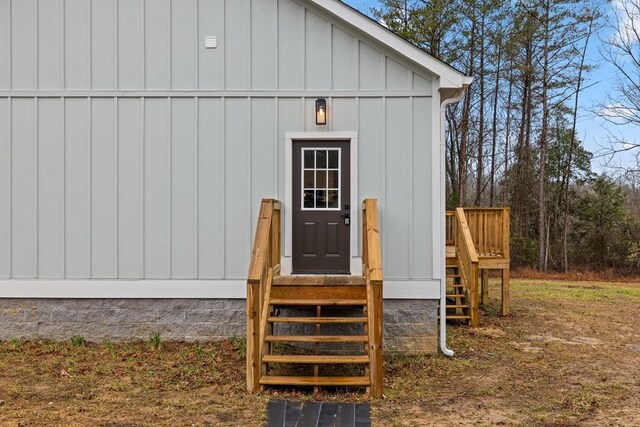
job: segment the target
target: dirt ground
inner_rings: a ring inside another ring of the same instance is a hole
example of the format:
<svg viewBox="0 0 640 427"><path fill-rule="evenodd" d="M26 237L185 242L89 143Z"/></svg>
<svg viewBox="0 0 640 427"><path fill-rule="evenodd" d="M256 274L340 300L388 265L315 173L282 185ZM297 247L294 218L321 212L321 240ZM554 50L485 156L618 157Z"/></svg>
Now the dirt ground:
<svg viewBox="0 0 640 427"><path fill-rule="evenodd" d="M449 343L456 356L385 357L384 399L372 401L372 424L385 426L534 425L571 426L640 425L640 284L517 279L512 284L512 316L499 317L497 300L489 304L480 319L480 328L473 330L463 326L449 326ZM270 390L251 397L245 393L243 342L237 339L218 343L161 343L159 347L148 343L106 343L95 344L10 341L0 343L0 426L81 425L128 426L149 425L262 425L265 420L265 404L271 398L369 401L361 391L331 390L316 395L304 390ZM499 295L496 287L491 295Z"/></svg>

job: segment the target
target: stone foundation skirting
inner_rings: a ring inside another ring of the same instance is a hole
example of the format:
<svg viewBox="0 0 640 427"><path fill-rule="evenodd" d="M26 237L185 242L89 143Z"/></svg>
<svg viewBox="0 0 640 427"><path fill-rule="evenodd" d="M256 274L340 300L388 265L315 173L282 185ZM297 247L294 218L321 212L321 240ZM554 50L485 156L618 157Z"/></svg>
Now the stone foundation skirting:
<svg viewBox="0 0 640 427"><path fill-rule="evenodd" d="M14 338L60 340L66 340L75 335L81 335L88 341L99 342L105 340L145 340L151 335L158 333L166 340L189 341L202 341L223 339L232 336L244 336L246 328L246 308L245 299L35 299L8 298L0 300L0 340L9 340ZM394 300L384 300L384 345L386 351L405 353L434 353L437 348L437 300ZM339 330L323 329L322 333L362 333L362 329L355 326L345 329L345 325L323 325L343 328ZM277 333L287 333L283 330Z"/></svg>

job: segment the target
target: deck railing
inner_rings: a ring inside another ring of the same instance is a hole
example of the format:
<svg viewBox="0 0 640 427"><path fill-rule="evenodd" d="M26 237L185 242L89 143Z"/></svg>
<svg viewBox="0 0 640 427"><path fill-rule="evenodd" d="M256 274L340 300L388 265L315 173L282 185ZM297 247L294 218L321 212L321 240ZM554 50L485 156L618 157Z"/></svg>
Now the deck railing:
<svg viewBox="0 0 640 427"><path fill-rule="evenodd" d="M263 199L261 204L252 253L247 282L247 329L246 333L247 371L247 388L250 393L261 389L260 380L262 373L262 357L268 350L265 340L266 325L269 308L269 298L273 278L280 274L280 249L281 245L280 202L273 199Z"/></svg>
<svg viewBox="0 0 640 427"><path fill-rule="evenodd" d="M470 235L477 253L481 257L486 257L497 256L509 259L509 236L510 232L509 227L509 208L462 208L469 228ZM447 211L446 216L446 244L449 246L456 246L456 224L454 211Z"/></svg>
<svg viewBox="0 0 640 427"><path fill-rule="evenodd" d="M366 199L363 203L362 239L363 257L363 275L366 281L367 291L367 307L368 325L367 330L369 345L367 349L370 362L369 371L372 397L382 397L383 361L383 329L382 324L383 310L382 295L383 277L377 204L377 199Z"/></svg>
<svg viewBox="0 0 640 427"><path fill-rule="evenodd" d="M463 208L457 208L455 212L455 227L456 233L455 237L456 245L456 254L459 261L459 271L462 281L465 285L464 289L469 306L470 316L470 327L477 327L478 323L478 300L479 288L478 284L479 260L469 228Z"/></svg>

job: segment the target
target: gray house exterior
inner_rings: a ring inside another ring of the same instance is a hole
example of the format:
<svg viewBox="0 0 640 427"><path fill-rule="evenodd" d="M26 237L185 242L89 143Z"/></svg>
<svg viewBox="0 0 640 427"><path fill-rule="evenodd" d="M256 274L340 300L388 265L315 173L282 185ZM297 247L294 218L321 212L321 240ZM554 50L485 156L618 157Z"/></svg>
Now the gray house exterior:
<svg viewBox="0 0 640 427"><path fill-rule="evenodd" d="M361 262L359 205L365 197L379 199L384 277L385 343L390 350L435 351L437 347L437 309L444 281L442 105L459 96L471 80L335 0L0 0L0 340L15 337L65 339L77 333L90 340L142 338L159 331L165 338L201 340L245 333L245 284L253 236L261 198L274 198L283 201L283 272L291 272L291 243L292 141L349 140L352 219L350 241L350 273L360 275ZM315 125L315 100L327 99L327 125Z"/></svg>

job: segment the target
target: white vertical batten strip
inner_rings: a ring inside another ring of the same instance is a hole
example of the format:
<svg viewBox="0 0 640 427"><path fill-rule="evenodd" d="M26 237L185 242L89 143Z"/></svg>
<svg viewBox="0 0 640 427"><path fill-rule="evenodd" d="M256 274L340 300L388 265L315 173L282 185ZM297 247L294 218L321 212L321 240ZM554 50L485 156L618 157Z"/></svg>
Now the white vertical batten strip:
<svg viewBox="0 0 640 427"><path fill-rule="evenodd" d="M119 128L120 124L119 117L119 98L114 96L114 130L115 128L114 137L114 160L115 164L114 167L115 171L114 190L114 199L115 205L114 209L115 217L114 223L115 227L115 276L120 278L120 268L119 255L120 251L119 244L119 225L120 211L119 195L120 191L119 184Z"/></svg>
<svg viewBox="0 0 640 427"><path fill-rule="evenodd" d="M195 177L195 196L194 200L195 208L195 226L196 230L195 237L195 261L196 265L195 274L195 278L200 278L200 213L199 209L200 205L200 165L199 161L200 151L200 128L199 124L200 116L200 102L199 97L195 97L194 100L195 112L194 116L195 136L195 157L194 161ZM199 76L196 83L199 87Z"/></svg>
<svg viewBox="0 0 640 427"><path fill-rule="evenodd" d="M415 193L414 195L415 188L414 181L415 177L414 172L414 165L413 161L414 157L415 132L414 125L415 125L414 120L415 107L414 96L409 96L409 103L411 107L411 114L409 118L410 124L411 139L410 146L411 160L407 166L410 170L410 181L408 184L410 197L409 204L409 210L408 233L407 239L408 245L408 269L407 274L409 278L415 277L413 257L414 249L413 240L415 237L413 233L414 229L414 222L415 218L414 211L414 201Z"/></svg>
<svg viewBox="0 0 640 427"><path fill-rule="evenodd" d="M141 149L142 159L141 158L142 165L140 173L141 185L141 196L142 200L141 207L141 220L142 228L141 245L142 257L141 276L146 278L146 234L147 230L146 223L146 184L145 180L146 170L146 98L142 97L140 98L141 108L141 137L142 145Z"/></svg>
<svg viewBox="0 0 640 427"><path fill-rule="evenodd" d="M61 146L62 150L62 196L62 245L63 245L62 252L62 269L63 277L67 277L66 267L67 239L67 223L66 219L67 213L66 186L66 171L67 167L66 156L67 152L66 147L66 135L67 131L66 126L66 101L64 97L60 97L61 113L62 137L62 142ZM65 80L63 74L63 86Z"/></svg>
<svg viewBox="0 0 640 427"><path fill-rule="evenodd" d="M40 220L39 215L39 193L40 189L39 182L39 167L40 169L39 142L40 134L39 130L40 122L39 123L40 117L39 111L40 105L40 98L34 98L35 120L34 132L35 146L34 154L35 156L35 188L34 201L35 233L34 231L35 239L35 247L34 256L35 266L34 277L39 277L39 252L38 254L40 236L39 229Z"/></svg>
<svg viewBox="0 0 640 427"><path fill-rule="evenodd" d="M168 232L169 244L169 272L168 277L173 279L173 199L173 126L173 98L167 98L168 104L168 122L169 130L168 128L169 147L168 151L169 159L169 183L168 187L169 195L169 210L168 208L169 220L168 224L169 228ZM170 81L172 85L172 76Z"/></svg>

